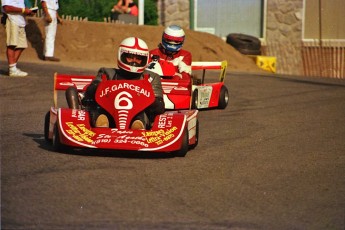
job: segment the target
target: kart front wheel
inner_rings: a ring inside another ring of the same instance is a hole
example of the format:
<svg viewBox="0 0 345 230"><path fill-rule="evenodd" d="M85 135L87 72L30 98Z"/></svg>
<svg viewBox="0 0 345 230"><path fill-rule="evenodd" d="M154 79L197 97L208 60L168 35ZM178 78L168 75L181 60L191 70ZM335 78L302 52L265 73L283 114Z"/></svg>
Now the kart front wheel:
<svg viewBox="0 0 345 230"><path fill-rule="evenodd" d="M192 95L192 103L191 108L193 109L197 109L198 107L198 100L199 102L198 95L198 91L199 90L195 89Z"/></svg>
<svg viewBox="0 0 345 230"><path fill-rule="evenodd" d="M51 142L53 140L49 139L49 134L50 118L50 111L48 111L45 116L44 129L44 137L47 142Z"/></svg>
<svg viewBox="0 0 345 230"><path fill-rule="evenodd" d="M227 107L229 99L229 96L227 87L223 85L221 88L219 97L219 101L218 108L221 109L225 109Z"/></svg>
<svg viewBox="0 0 345 230"><path fill-rule="evenodd" d="M60 152L66 149L66 146L62 144L60 140L60 136L58 128L58 126L59 125L55 124L53 134L53 142L52 140L53 147L55 151Z"/></svg>
<svg viewBox="0 0 345 230"><path fill-rule="evenodd" d="M185 130L182 138L183 138L182 142L181 147L180 149L174 152L174 156L177 157L185 157L186 153L187 154L189 147L189 142L188 129L186 128Z"/></svg>

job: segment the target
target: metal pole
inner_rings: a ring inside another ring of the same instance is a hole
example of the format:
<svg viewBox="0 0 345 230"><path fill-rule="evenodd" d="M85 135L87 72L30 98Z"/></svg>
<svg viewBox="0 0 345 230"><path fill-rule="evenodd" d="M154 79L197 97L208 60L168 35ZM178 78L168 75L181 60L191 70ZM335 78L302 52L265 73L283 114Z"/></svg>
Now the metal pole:
<svg viewBox="0 0 345 230"><path fill-rule="evenodd" d="M319 0L319 42L321 48L322 46L322 6L321 4L322 0Z"/></svg>
<svg viewBox="0 0 345 230"><path fill-rule="evenodd" d="M144 0L139 0L138 3L139 16L138 19L138 25L144 25Z"/></svg>
<svg viewBox="0 0 345 230"><path fill-rule="evenodd" d="M193 30L194 30L194 0L191 0L190 3L190 29Z"/></svg>

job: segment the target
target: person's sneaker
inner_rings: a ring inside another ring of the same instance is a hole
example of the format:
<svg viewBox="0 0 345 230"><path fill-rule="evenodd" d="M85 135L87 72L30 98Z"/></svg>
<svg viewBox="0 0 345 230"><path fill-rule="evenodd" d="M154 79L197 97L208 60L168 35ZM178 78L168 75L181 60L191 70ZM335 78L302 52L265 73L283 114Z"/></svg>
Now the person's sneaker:
<svg viewBox="0 0 345 230"><path fill-rule="evenodd" d="M131 129L136 130L141 130L145 129L143 122L139 120L135 120L133 123L132 122Z"/></svg>
<svg viewBox="0 0 345 230"><path fill-rule="evenodd" d="M109 121L106 115L102 114L98 116L95 123L95 127L99 128L103 127L104 128L108 128L109 126Z"/></svg>
<svg viewBox="0 0 345 230"><path fill-rule="evenodd" d="M28 76L28 73L20 70L19 68L14 69L16 70L10 69L9 72L9 76L12 77L24 77Z"/></svg>
<svg viewBox="0 0 345 230"><path fill-rule="evenodd" d="M45 57L44 60L47 61L59 62L61 60L59 58L53 57Z"/></svg>

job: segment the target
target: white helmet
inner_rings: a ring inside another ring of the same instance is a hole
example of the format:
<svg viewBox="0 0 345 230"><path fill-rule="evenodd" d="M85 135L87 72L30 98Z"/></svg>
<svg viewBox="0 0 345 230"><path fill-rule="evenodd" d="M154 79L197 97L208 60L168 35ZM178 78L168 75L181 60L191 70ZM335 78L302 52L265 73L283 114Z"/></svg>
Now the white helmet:
<svg viewBox="0 0 345 230"><path fill-rule="evenodd" d="M163 48L170 52L176 52L180 50L181 49L184 42L185 37L185 33L183 29L179 26L175 25L170 25L172 26L168 26L164 31L162 37L162 44Z"/></svg>
<svg viewBox="0 0 345 230"><path fill-rule="evenodd" d="M121 43L118 50L118 67L126 71L134 73L142 73L147 65L148 63L149 52L147 44L141 39L136 37L131 37L124 39Z"/></svg>

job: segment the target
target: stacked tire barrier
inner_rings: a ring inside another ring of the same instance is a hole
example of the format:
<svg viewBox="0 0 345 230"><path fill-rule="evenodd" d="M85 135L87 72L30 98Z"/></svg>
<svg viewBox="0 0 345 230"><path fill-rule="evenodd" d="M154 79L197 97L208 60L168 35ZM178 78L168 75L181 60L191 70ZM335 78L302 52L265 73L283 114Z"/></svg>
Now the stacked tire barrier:
<svg viewBox="0 0 345 230"><path fill-rule="evenodd" d="M261 55L261 43L259 39L253 36L249 35L242 34L236 33L232 33L227 36L226 41L226 42L232 46L241 53L247 55Z"/></svg>

